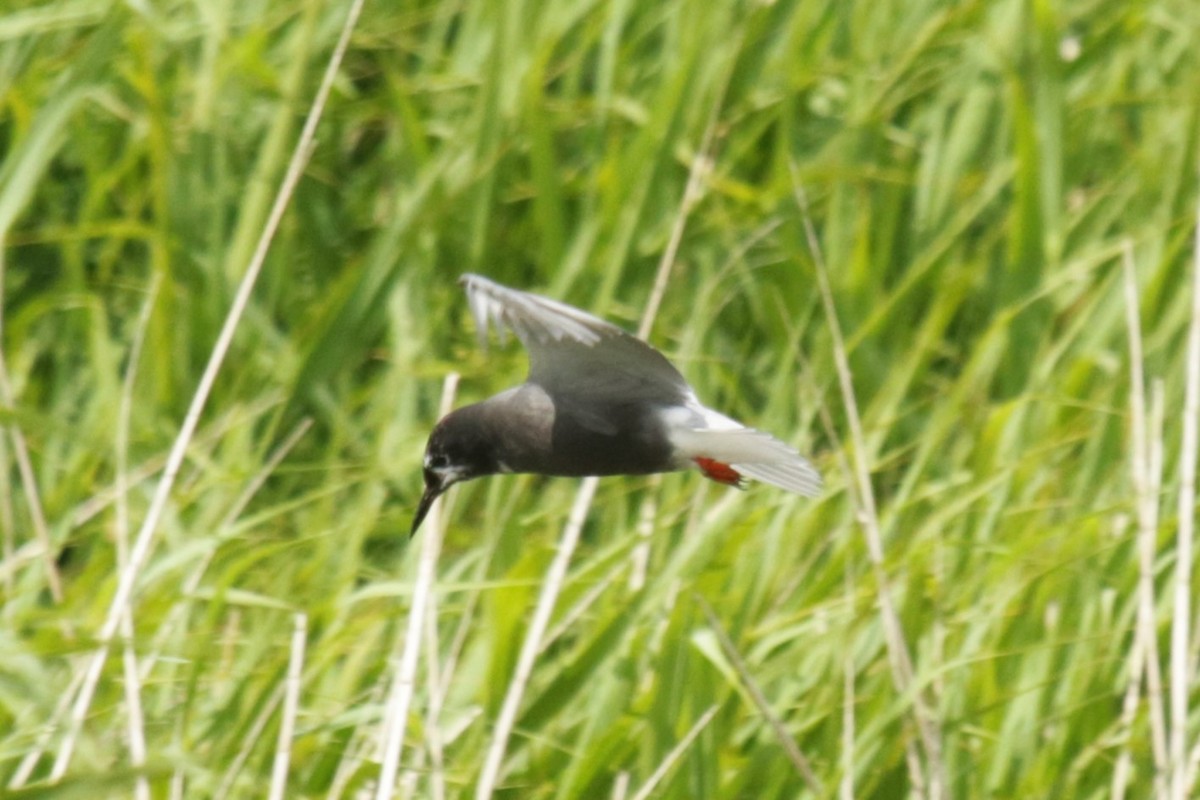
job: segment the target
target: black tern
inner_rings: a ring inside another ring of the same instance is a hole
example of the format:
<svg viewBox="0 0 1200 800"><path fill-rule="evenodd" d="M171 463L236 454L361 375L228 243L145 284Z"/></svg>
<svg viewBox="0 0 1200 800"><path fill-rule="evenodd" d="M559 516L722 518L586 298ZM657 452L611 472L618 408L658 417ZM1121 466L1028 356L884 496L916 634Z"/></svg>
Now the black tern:
<svg viewBox="0 0 1200 800"><path fill-rule="evenodd" d="M660 473L698 467L705 476L722 484L741 486L747 476L800 495L815 497L821 489L820 473L796 450L771 435L748 427L702 404L680 372L655 348L619 328L574 307L530 293L507 288L479 275L462 276L481 343L486 345L488 329L494 324L502 341L511 329L529 353L530 368L526 382L478 403L456 409L438 422L429 438L424 459L424 489L410 531L415 534L434 500L456 482L498 473L533 473L554 476L593 476Z"/></svg>

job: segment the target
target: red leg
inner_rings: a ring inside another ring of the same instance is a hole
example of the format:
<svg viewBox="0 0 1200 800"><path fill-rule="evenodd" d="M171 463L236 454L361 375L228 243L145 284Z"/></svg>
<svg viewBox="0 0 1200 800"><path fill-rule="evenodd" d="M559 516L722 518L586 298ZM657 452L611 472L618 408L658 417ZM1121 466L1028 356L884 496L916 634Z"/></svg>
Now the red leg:
<svg viewBox="0 0 1200 800"><path fill-rule="evenodd" d="M693 459L707 478L723 484L741 488L743 484L743 477L729 465L712 459L701 457L697 457Z"/></svg>

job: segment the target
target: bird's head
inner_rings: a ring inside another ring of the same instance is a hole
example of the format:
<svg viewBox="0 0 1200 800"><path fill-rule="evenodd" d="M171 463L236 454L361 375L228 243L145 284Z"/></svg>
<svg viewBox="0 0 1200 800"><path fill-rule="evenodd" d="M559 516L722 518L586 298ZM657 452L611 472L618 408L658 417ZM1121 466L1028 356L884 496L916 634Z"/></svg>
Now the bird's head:
<svg viewBox="0 0 1200 800"><path fill-rule="evenodd" d="M469 406L450 413L437 424L429 438L423 462L424 490L415 514L410 534L414 535L426 516L434 500L456 483L500 471L493 444L484 427L480 415L473 413L474 407Z"/></svg>

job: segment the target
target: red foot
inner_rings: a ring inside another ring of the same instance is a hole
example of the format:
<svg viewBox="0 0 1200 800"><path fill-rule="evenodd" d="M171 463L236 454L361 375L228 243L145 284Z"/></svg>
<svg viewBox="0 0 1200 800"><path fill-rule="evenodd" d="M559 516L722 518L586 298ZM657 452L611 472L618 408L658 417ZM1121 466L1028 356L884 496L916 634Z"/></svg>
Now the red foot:
<svg viewBox="0 0 1200 800"><path fill-rule="evenodd" d="M707 478L723 484L741 488L743 481L742 476L729 465L712 459L701 457L697 457L693 459Z"/></svg>

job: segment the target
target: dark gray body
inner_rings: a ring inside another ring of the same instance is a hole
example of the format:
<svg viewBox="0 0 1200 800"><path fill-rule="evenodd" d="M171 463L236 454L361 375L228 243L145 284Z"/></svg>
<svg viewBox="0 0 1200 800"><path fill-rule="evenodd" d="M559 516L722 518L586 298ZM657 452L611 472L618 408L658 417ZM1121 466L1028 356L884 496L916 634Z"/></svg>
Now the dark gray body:
<svg viewBox="0 0 1200 800"><path fill-rule="evenodd" d="M560 476L576 476L656 473L679 469L672 457L673 450L657 408L639 400L596 403L593 398L558 394L553 397L536 384L527 383L483 401L454 411L438 427L451 423L457 431L474 430L495 471Z"/></svg>

